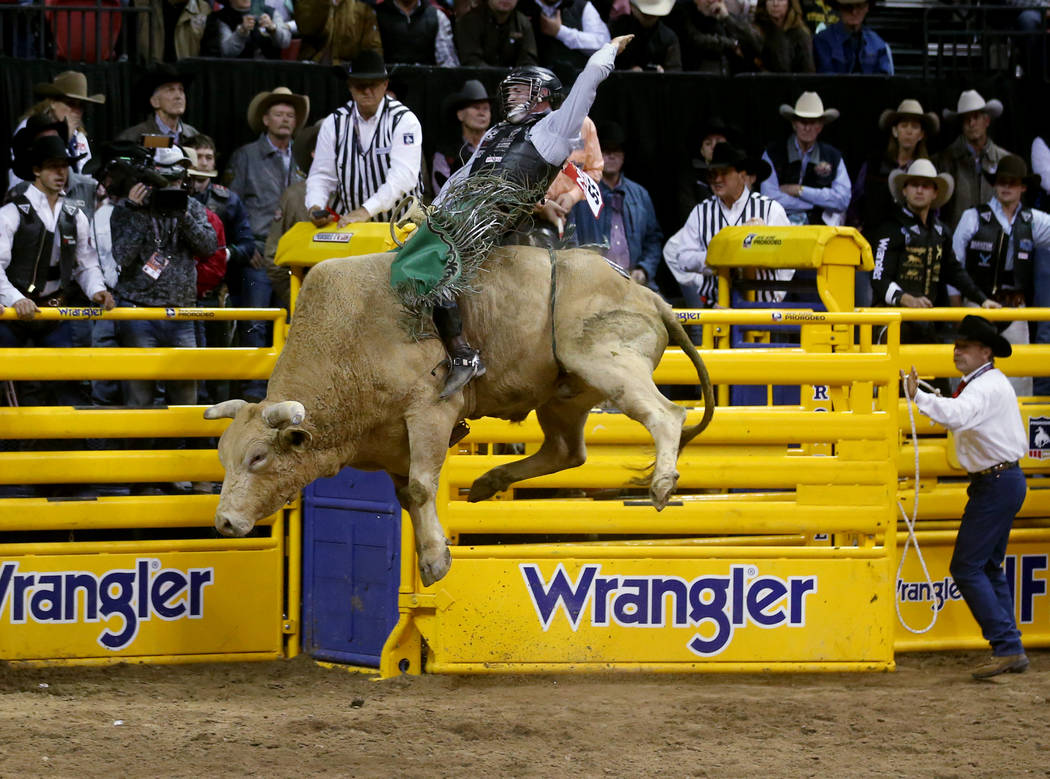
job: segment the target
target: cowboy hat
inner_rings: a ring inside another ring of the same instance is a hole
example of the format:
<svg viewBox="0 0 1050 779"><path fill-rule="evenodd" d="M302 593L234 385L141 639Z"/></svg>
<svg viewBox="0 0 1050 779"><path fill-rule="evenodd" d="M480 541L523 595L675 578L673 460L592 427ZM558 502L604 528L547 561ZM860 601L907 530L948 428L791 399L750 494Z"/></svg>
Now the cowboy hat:
<svg viewBox="0 0 1050 779"><path fill-rule="evenodd" d="M974 341L982 344L992 349L993 356L1005 358L1012 354L1012 346L999 332L997 328L989 321L982 317L974 315L968 315L963 318L956 336L956 341L961 340Z"/></svg>
<svg viewBox="0 0 1050 779"><path fill-rule="evenodd" d="M626 141L626 136L624 131L618 123L613 121L601 122L596 126L596 130L600 147L603 152L610 152L623 151Z"/></svg>
<svg viewBox="0 0 1050 779"><path fill-rule="evenodd" d="M309 97L293 93L286 87L280 86L269 92L261 92L255 95L249 105L247 111L247 121L253 132L262 133L264 129L262 121L262 117L272 105L283 103L291 105L296 113L296 127L303 127L308 117L310 104Z"/></svg>
<svg viewBox="0 0 1050 779"><path fill-rule="evenodd" d="M351 62L340 65L333 66L333 72L341 78L353 81L376 81L387 80L389 76L385 64L382 53L372 49L364 49Z"/></svg>
<svg viewBox="0 0 1050 779"><path fill-rule="evenodd" d="M1005 156L999 161L995 170L991 172L985 171L984 174L987 180L994 186L999 176L1020 179L1023 185L1027 187L1035 187L1040 185L1042 177L1038 174L1029 174L1028 168L1024 159L1017 155L1010 154Z"/></svg>
<svg viewBox="0 0 1050 779"><path fill-rule="evenodd" d="M741 148L736 147L727 142L720 142L713 148L711 161L698 160L694 161L694 168L702 172L709 172L720 169L733 168L740 172L756 177L756 185L768 177L772 171L772 167L758 156L750 154Z"/></svg>
<svg viewBox="0 0 1050 779"><path fill-rule="evenodd" d="M444 99L442 106L442 113L455 112L474 103L486 101L492 103L492 98L480 80L470 79L465 82L460 90L451 94Z"/></svg>
<svg viewBox="0 0 1050 779"><path fill-rule="evenodd" d="M890 109L884 110L879 117L878 124L880 130L887 131L904 119L912 119L919 122L923 127L926 133L932 135L938 133L940 126L940 120L935 112L924 112L919 101L912 99L906 99L901 101L896 110Z"/></svg>
<svg viewBox="0 0 1050 779"><path fill-rule="evenodd" d="M805 119L820 119L827 124L839 118L840 112L836 109L830 108L825 110L822 100L816 92L803 92L796 102L794 108L784 103L779 107L779 114L790 121Z"/></svg>
<svg viewBox="0 0 1050 779"><path fill-rule="evenodd" d="M294 138L292 149L292 157L300 171L305 173L309 172L312 161L312 152L315 150L318 136L323 120L319 120L312 125L303 128Z"/></svg>
<svg viewBox="0 0 1050 779"><path fill-rule="evenodd" d="M16 132L12 140L12 170L18 178L31 181L33 178L31 161L29 156L30 150L37 138L49 135L60 138L64 146L68 143L68 124L64 121L52 122L44 113L32 115L26 120L26 124Z"/></svg>
<svg viewBox="0 0 1050 779"><path fill-rule="evenodd" d="M162 176L170 181L178 180L187 172L192 163L183 148L180 145L154 149L153 160L154 169Z"/></svg>
<svg viewBox="0 0 1050 779"><path fill-rule="evenodd" d="M45 162L53 160L62 161L68 165L77 162L87 154L74 155L70 154L65 142L59 135L52 134L36 136L31 143L17 150L16 155L12 169L19 178L31 182L35 177L32 169L42 166Z"/></svg>
<svg viewBox="0 0 1050 779"><path fill-rule="evenodd" d="M993 118L997 118L1002 114L1003 106L999 100L994 99L987 101L975 90L968 90L961 93L958 102L956 112L949 109L943 109L944 119L951 120L968 113L983 111Z"/></svg>
<svg viewBox="0 0 1050 779"><path fill-rule="evenodd" d="M675 0L631 0L632 4L637 7L639 11L647 15L660 17L668 15L675 5Z"/></svg>
<svg viewBox="0 0 1050 779"><path fill-rule="evenodd" d="M203 171L197 168L198 163L197 150L191 147L184 147L185 154L189 161L189 165L186 172L190 177L203 178L214 178L218 175L217 171Z"/></svg>
<svg viewBox="0 0 1050 779"><path fill-rule="evenodd" d="M181 83L187 90L194 80L195 76L180 69L174 65L167 63L159 63L147 69L146 73L137 81L136 88L139 99L148 102L159 87L171 83Z"/></svg>
<svg viewBox="0 0 1050 779"><path fill-rule="evenodd" d="M76 71L66 71L55 76L51 82L37 83L33 89L36 94L47 97L60 98L70 98L78 101L99 104L103 104L107 101L105 95L101 93L87 95L87 80L85 75Z"/></svg>
<svg viewBox="0 0 1050 779"><path fill-rule="evenodd" d="M939 208L950 199L954 191L954 179L949 173L938 173L933 163L927 159L921 158L913 161L907 169L899 169L890 173L887 184L894 199L900 202L906 202L902 193L904 187L911 179L919 179L933 183L937 190L937 194L931 205L931 209Z"/></svg>

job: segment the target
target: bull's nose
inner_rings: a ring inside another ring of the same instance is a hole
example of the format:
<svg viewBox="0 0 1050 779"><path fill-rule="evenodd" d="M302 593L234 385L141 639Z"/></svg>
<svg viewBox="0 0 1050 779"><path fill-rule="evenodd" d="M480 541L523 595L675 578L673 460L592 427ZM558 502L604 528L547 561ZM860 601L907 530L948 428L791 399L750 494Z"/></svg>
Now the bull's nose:
<svg viewBox="0 0 1050 779"><path fill-rule="evenodd" d="M243 520L239 521L231 515L222 512L216 513L215 526L219 533L226 536L233 537L241 537L247 534L252 528L252 524Z"/></svg>

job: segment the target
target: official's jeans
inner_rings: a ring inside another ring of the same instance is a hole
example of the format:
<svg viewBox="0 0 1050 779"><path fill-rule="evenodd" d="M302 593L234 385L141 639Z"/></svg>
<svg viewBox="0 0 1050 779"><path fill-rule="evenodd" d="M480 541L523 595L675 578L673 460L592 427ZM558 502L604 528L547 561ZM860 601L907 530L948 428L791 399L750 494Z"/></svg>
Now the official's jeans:
<svg viewBox="0 0 1050 779"><path fill-rule="evenodd" d="M950 567L952 577L996 656L1019 654L1023 651L1021 636L1016 624L1014 604L1002 565L1013 520L1023 503L1026 492L1025 476L1017 466L995 474L973 477L967 492L969 497L960 526Z"/></svg>
<svg viewBox="0 0 1050 779"><path fill-rule="evenodd" d="M265 270L252 267L248 265L242 269L241 306L248 308L270 308L273 297L273 289L268 275ZM253 320L239 323L245 327L240 339L240 345L244 347L261 347L267 345L268 337L268 321ZM262 399L266 393L266 382L258 380L243 383L242 388L243 394L253 399Z"/></svg>

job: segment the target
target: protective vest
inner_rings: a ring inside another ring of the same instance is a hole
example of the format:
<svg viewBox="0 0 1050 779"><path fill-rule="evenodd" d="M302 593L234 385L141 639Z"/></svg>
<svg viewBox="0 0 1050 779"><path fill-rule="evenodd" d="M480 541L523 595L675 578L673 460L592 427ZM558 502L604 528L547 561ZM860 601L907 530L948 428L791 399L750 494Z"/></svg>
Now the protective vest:
<svg viewBox="0 0 1050 779"><path fill-rule="evenodd" d="M917 297L925 296L932 301L937 301L940 290L940 283L946 248L946 227L932 215L928 219L928 223L924 226L909 210L899 209L897 218L904 245L897 266L895 281L905 293Z"/></svg>
<svg viewBox="0 0 1050 779"><path fill-rule="evenodd" d="M502 122L486 135L479 148L470 173L501 171L512 181L521 185L546 191L559 172L561 167L552 165L542 157L529 138L531 128L542 118L543 114L532 114L519 124Z"/></svg>
<svg viewBox="0 0 1050 779"><path fill-rule="evenodd" d="M435 40L439 31L438 11L425 0L420 0L420 4L407 18L392 0L387 0L374 6L382 43L384 57L387 62L435 65Z"/></svg>
<svg viewBox="0 0 1050 779"><path fill-rule="evenodd" d="M983 204L977 207L978 217L978 230L967 244L965 266L968 273L986 295L993 298L1001 292L1022 290L1029 299L1032 291L1024 288L1019 278L1025 278L1023 266L1031 265L1033 247L1032 214L1029 209L1021 209L1015 220L1009 235L1005 233L989 205ZM1013 266L1009 271L1005 267L1009 245L1013 247Z"/></svg>
<svg viewBox="0 0 1050 779"><path fill-rule="evenodd" d="M833 147L818 140L814 147L819 150L820 162L815 165L811 163L807 164L805 171L801 171L802 160L789 160L788 153L789 144L794 144L793 135L784 143L775 143L769 146L767 151L780 184L792 184L799 183L805 187L825 189L832 185L842 158L841 153ZM809 224L823 225L822 214L824 208L816 206L807 212Z"/></svg>
<svg viewBox="0 0 1050 779"><path fill-rule="evenodd" d="M581 70L587 63L589 53L569 48L554 36L544 34L540 31L538 19L543 13L538 4L529 1L528 5L520 2L517 8L532 20L535 32L535 40L537 45L539 62L559 72L563 69ZM583 30L583 13L588 0L572 0L559 6L562 26L572 29Z"/></svg>
<svg viewBox="0 0 1050 779"><path fill-rule="evenodd" d="M64 203L60 209L55 232L47 231L26 195L18 195L12 201L19 211L19 224L12 241L11 262L6 272L10 283L24 295L38 298L49 281L60 283L59 291L69 290L76 257L77 230L76 225L77 207ZM50 266L56 231L60 242L59 263L56 267Z"/></svg>

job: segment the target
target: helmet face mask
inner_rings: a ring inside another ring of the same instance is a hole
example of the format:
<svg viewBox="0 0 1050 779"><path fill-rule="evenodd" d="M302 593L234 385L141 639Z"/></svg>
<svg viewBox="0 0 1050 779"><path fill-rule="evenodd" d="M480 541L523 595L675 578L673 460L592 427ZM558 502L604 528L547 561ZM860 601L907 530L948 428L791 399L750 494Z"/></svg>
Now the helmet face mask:
<svg viewBox="0 0 1050 779"><path fill-rule="evenodd" d="M551 71L545 68L530 66L515 69L499 85L499 98L507 121L516 124L524 120L540 103L547 102L555 108L560 100L561 83Z"/></svg>

